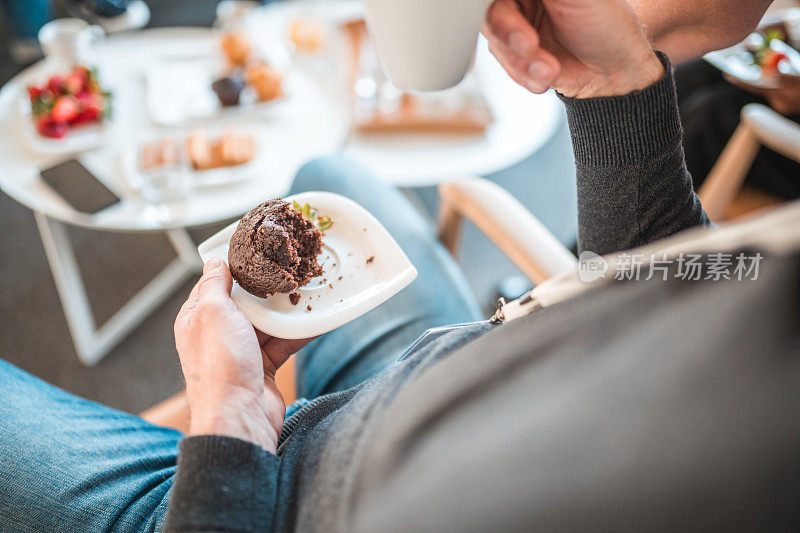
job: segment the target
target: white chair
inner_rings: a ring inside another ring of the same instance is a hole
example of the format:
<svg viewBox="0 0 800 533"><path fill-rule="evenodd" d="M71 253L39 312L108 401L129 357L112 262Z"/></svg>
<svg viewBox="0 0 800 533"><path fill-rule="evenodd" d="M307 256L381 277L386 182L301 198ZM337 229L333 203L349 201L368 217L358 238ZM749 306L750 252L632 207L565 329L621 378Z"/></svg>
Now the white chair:
<svg viewBox="0 0 800 533"><path fill-rule="evenodd" d="M700 189L698 194L705 210L711 220L720 221L744 215L756 210L780 204L781 200L748 188L743 188L743 183L761 146L765 146L800 163L800 126L764 105L758 104L749 104L742 109L740 123ZM800 171L796 179L800 180Z"/></svg>

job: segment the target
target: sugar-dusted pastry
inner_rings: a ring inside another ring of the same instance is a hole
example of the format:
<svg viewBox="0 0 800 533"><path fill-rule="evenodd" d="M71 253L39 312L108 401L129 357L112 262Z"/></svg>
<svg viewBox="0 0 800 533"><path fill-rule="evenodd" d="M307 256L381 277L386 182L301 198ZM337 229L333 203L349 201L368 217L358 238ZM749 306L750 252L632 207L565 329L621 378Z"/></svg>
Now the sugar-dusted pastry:
<svg viewBox="0 0 800 533"><path fill-rule="evenodd" d="M180 164L180 153L177 141L171 138L144 143L140 148L139 153L139 168L146 171L156 168L167 166L175 166Z"/></svg>
<svg viewBox="0 0 800 533"><path fill-rule="evenodd" d="M233 166L245 164L253 159L255 155L255 139L250 135L245 135L233 133L226 133L220 138L219 146L220 158L224 166Z"/></svg>
<svg viewBox="0 0 800 533"><path fill-rule="evenodd" d="M221 39L220 46L228 61L233 65L244 65L250 57L251 53L251 46L248 40L243 34L235 32L230 32L223 35Z"/></svg>
<svg viewBox="0 0 800 533"><path fill-rule="evenodd" d="M217 139L210 138L206 133L196 132L188 136L186 146L189 160L195 170L207 170L216 168L237 166L247 163L254 158L256 149L253 135L227 132Z"/></svg>
<svg viewBox="0 0 800 533"><path fill-rule="evenodd" d="M282 96L282 74L266 63L260 62L253 64L247 66L245 73L245 78L248 85L255 91L259 101L268 101Z"/></svg>
<svg viewBox="0 0 800 533"><path fill-rule="evenodd" d="M308 53L312 53L316 52L322 47L324 39L324 29L322 25L319 21L306 19L295 19L290 24L288 30L288 36L297 51Z"/></svg>
<svg viewBox="0 0 800 533"><path fill-rule="evenodd" d="M214 168L214 160L213 147L211 141L207 135L203 133L198 132L190 134L187 139L186 146L189 159L195 170L204 170Z"/></svg>

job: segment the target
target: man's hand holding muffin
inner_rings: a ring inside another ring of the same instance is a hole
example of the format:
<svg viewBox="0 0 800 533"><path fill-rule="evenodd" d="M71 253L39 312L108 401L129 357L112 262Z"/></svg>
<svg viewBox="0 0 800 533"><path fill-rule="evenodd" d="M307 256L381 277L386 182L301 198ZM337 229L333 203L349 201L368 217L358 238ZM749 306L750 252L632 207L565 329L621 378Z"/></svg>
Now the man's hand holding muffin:
<svg viewBox="0 0 800 533"><path fill-rule="evenodd" d="M219 259L212 259L205 265L203 274L179 312L175 324L176 344L186 382L187 397L191 414L190 435L224 435L252 442L274 454L284 419L285 403L275 384L275 372L291 356L311 340L287 340L274 338L256 330L231 298L232 278L227 265Z"/></svg>

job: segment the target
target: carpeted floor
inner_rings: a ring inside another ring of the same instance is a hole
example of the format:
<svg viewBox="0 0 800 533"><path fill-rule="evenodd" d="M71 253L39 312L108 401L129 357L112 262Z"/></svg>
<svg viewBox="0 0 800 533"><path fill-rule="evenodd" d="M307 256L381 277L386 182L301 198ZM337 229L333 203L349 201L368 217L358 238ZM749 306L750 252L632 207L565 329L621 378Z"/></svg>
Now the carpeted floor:
<svg viewBox="0 0 800 533"><path fill-rule="evenodd" d="M60 303L31 212L0 192L0 357L58 386L87 398L130 412L138 412L182 389L182 382L172 335L173 319L191 287L188 282L95 368L87 368L78 363ZM160 235L127 235L72 229L71 234L98 322L102 322L174 257L166 238ZM515 194L568 245L575 237L574 167L566 127L562 124L554 138L541 150L522 163L492 177ZM478 298L487 308L491 307L497 280L518 272L475 228L468 227L465 232L461 263ZM210 25L217 0L151 0L152 26L179 25ZM406 191L427 218L434 220L437 201L434 188ZM6 55L6 31L0 37L0 84L17 71ZM198 242L224 225L194 229L193 236Z"/></svg>

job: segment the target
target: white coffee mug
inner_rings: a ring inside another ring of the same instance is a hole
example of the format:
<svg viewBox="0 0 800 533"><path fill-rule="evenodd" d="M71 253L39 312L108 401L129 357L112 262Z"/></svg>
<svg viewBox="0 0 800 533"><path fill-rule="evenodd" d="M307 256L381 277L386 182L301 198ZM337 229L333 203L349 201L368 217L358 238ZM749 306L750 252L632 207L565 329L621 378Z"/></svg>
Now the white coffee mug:
<svg viewBox="0 0 800 533"><path fill-rule="evenodd" d="M42 27L37 35L44 54L48 61L64 66L70 66L77 63L91 63L91 49L94 44L105 37L105 32L101 27L90 25L84 20L76 18L60 18L49 22Z"/></svg>
<svg viewBox="0 0 800 533"><path fill-rule="evenodd" d="M455 86L464 78L474 57L478 35L488 7L493 0L365 0L366 19L370 34L375 44L381 64L391 80L399 89L409 91L439 91Z"/></svg>

